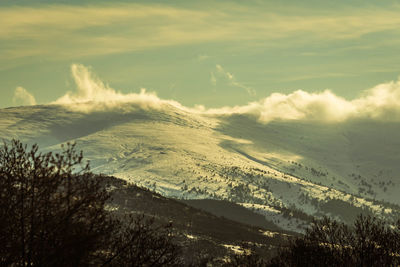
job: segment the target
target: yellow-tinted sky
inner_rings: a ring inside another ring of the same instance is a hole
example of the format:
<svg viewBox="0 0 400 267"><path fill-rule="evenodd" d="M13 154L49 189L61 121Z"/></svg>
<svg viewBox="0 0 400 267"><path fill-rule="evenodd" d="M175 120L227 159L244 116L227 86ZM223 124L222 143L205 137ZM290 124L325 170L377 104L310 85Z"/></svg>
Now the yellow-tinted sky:
<svg viewBox="0 0 400 267"><path fill-rule="evenodd" d="M41 104L53 101L76 87L71 76L71 65L77 63L89 66L108 84L123 93L139 92L141 87L156 92L162 98L175 100L187 106L202 104L208 107L241 105L266 97L275 92L287 94L299 89L309 92L320 92L328 88L337 95L350 99L358 97L361 91L382 83L397 79L400 72L400 1L294 1L157 1L18 1L18 5L13 1L4 0L0 4L0 108L21 104Z"/></svg>

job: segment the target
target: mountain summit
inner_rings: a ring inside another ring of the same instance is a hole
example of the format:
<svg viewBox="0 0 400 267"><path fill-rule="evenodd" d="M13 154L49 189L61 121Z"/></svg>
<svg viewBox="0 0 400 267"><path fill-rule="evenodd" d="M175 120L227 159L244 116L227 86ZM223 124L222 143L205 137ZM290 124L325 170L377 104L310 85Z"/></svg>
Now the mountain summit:
<svg viewBox="0 0 400 267"><path fill-rule="evenodd" d="M231 201L266 216L270 220L289 230L301 231L312 217L327 214L334 216L344 221L352 221L357 213L370 213L392 220L400 213L397 176L400 170L398 148L400 144L397 137L400 126L393 122L373 122L360 119L333 124L308 121L274 121L262 124L255 116L240 114L206 114L188 110L167 102L155 106L129 102L113 107L91 108L95 104L84 102L72 106L54 104L48 105L0 109L0 137L6 141L15 138L28 143L38 143L44 151L60 149L60 144L67 142L76 142L78 147L90 161L94 172L112 175L151 189L166 196L187 199L215 199Z"/></svg>

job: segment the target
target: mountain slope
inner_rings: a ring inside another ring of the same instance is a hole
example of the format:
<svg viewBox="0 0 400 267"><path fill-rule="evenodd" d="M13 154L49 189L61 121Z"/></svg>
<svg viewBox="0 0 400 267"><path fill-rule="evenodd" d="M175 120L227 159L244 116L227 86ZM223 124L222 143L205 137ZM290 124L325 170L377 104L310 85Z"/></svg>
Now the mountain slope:
<svg viewBox="0 0 400 267"><path fill-rule="evenodd" d="M103 177L105 182L111 190L112 199L106 208L120 214L142 214L148 217L155 218L155 225L166 225L171 223L174 229L179 243L183 245L184 255L188 256L187 262L190 263L194 256L207 257L211 259L221 259L242 250L243 244L254 244L262 255L269 256L275 252L278 247L287 242L288 238L293 237L293 233L282 231L279 227L271 225L273 229L248 225L224 218L190 206L173 199L167 198L143 188L132 185L128 185L124 180L117 179L113 177Z"/></svg>
<svg viewBox="0 0 400 267"><path fill-rule="evenodd" d="M397 205L400 201L397 179L400 142L397 138L398 123L379 123L368 121L349 121L342 123L328 124L294 121L274 121L267 124L260 123L250 116L238 115L201 115L165 103L157 108L126 103L116 108L94 111L55 105L0 109L0 139L18 138L27 143L38 143L44 151L54 151L60 149L60 144L68 141L77 142L78 147L90 161L94 172L109 174L151 189L167 196L189 199L203 199L208 198L232 201L266 216L275 223L286 229L301 231L315 215L329 214L346 221L354 218L346 213L350 209L355 216L358 212L371 213L392 220L398 217L400 209Z"/></svg>

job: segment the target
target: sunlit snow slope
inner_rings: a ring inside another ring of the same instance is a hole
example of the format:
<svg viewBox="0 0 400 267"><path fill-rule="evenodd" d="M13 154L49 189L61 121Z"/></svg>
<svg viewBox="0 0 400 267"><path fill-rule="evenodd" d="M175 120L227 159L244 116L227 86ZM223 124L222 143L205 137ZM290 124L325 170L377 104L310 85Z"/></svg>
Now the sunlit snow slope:
<svg viewBox="0 0 400 267"><path fill-rule="evenodd" d="M351 221L358 212L373 213L391 220L398 217L400 200L400 155L399 122L376 122L361 119L329 124L297 121L274 121L267 123L260 123L249 115L201 115L164 103L161 108L142 107L131 103L125 103L123 108L87 112L56 105L9 108L0 110L0 138L7 140L17 138L30 144L38 143L43 151L54 151L60 149L60 144L70 141L76 143L90 161L93 172L110 174L147 187L165 195L188 199L209 198L230 200L263 214L286 229L299 230L314 216L329 214L345 221Z"/></svg>

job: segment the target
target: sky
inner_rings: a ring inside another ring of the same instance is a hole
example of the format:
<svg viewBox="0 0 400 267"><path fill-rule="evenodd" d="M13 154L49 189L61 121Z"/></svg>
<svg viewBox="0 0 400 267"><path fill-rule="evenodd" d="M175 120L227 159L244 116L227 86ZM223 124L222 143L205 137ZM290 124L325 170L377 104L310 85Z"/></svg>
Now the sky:
<svg viewBox="0 0 400 267"><path fill-rule="evenodd" d="M265 99L276 93L291 96L297 92L324 94L328 88L331 94L347 101L358 99L368 90L380 84L397 82L400 71L400 1L378 1L358 0L336 1L271 1L100 1L21 1L1 0L0 8L0 108L22 105L47 104L58 100L67 94L77 90L76 66L81 66L101 78L105 85L122 94L140 94L142 88L155 93L162 99L170 99L189 107L203 105L208 108L243 105Z"/></svg>

